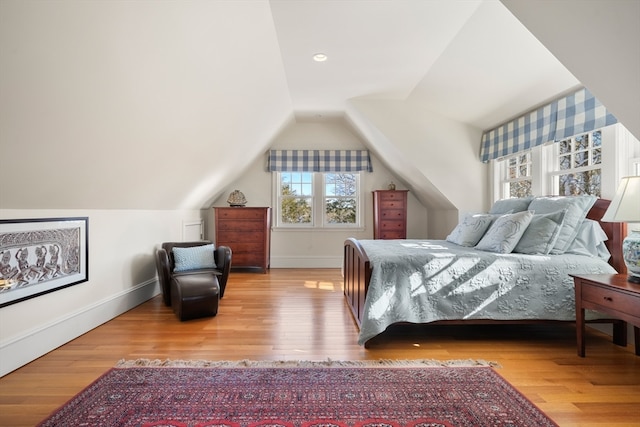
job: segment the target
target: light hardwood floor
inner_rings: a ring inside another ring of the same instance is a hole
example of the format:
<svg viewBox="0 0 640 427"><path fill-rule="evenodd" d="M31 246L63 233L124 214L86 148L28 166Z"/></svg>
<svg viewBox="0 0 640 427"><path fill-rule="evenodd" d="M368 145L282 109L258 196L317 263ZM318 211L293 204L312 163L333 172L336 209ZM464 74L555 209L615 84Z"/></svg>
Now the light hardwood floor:
<svg viewBox="0 0 640 427"><path fill-rule="evenodd" d="M480 359L497 362L499 373L561 426L640 426L640 359L633 354L633 342L625 349L612 344L608 336L595 331L587 333L587 358L576 356L575 329L572 324L557 326L410 326L394 327L376 340L368 350L356 345L358 331L343 300L340 269L272 269L267 274L232 272L226 293L216 317L180 323L158 296L0 379L0 426L31 426L36 424L122 359L148 358L152 359L265 360L460 359Z"/></svg>

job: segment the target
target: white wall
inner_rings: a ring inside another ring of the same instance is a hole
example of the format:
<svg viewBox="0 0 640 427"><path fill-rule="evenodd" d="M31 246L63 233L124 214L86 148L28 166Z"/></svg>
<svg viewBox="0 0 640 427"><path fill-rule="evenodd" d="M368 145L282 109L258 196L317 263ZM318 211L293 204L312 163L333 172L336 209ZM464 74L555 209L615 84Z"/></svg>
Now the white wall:
<svg viewBox="0 0 640 427"><path fill-rule="evenodd" d="M640 26L638 22L640 15L640 2L636 0L570 0L541 2L514 0L500 0L554 56L577 77L579 81L593 93L618 119L636 138L640 139L640 55ZM575 31L575 25L593 28L593 31Z"/></svg>
<svg viewBox="0 0 640 427"><path fill-rule="evenodd" d="M384 160L388 167L396 171L409 186L415 190L416 197L429 208L428 238L443 239L456 226L460 212L485 211L488 207L488 166L479 161L481 130L443 116L424 107L419 98L415 97L406 101L393 101L362 99L352 100L348 115L368 137L369 144L375 151L385 153Z"/></svg>
<svg viewBox="0 0 640 427"><path fill-rule="evenodd" d="M199 210L169 211L126 210L17 210L1 209L0 219L12 219L84 216L89 218L88 232L89 244L89 281L4 307L0 311L0 377L145 301L159 293L156 276L154 250L164 241L182 240L183 221L199 220L203 213Z"/></svg>
<svg viewBox="0 0 640 427"><path fill-rule="evenodd" d="M273 230L271 249L271 268L338 268L342 265L343 247L344 240L349 237L364 238L373 238L373 200L371 192L375 189L386 189L390 181L394 181L397 189L406 189L401 180L372 155L373 173L362 172L361 183L364 199L365 229L360 231L328 231L324 230L310 231ZM292 123L274 138L270 148L277 149L367 149L362 140L355 134L350 126L340 117L316 121L300 119ZM228 206L226 200L230 192L237 189L244 193L250 206L273 206L272 191L272 174L266 170L267 152L257 160L244 172L242 177L229 186L221 197L214 202L214 206ZM427 238L427 209L413 195L410 190L408 202L408 214L407 233L409 238ZM210 239L215 240L213 208L208 217L207 235Z"/></svg>

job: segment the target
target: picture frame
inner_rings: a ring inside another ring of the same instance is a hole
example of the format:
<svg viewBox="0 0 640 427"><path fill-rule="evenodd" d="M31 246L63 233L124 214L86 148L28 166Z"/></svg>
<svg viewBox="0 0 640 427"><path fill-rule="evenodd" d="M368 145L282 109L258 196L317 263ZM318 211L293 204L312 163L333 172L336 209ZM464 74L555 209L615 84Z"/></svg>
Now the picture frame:
<svg viewBox="0 0 640 427"><path fill-rule="evenodd" d="M0 220L0 308L88 281L88 217L69 217L61 218L9 219Z"/></svg>

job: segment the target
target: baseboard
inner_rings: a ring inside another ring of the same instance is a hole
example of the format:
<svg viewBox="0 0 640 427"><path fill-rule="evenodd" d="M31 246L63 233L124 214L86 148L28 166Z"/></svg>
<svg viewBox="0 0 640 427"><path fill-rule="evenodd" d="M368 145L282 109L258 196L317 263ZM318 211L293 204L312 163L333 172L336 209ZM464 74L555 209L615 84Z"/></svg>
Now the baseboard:
<svg viewBox="0 0 640 427"><path fill-rule="evenodd" d="M341 268L343 261L342 256L338 257L328 256L324 257L316 256L311 257L299 256L301 257L289 256L277 257L271 256L270 261L270 267L273 268Z"/></svg>
<svg viewBox="0 0 640 427"><path fill-rule="evenodd" d="M146 301L159 293L159 287L156 279L152 279L120 293L59 319L0 344L0 377L5 375L91 330Z"/></svg>

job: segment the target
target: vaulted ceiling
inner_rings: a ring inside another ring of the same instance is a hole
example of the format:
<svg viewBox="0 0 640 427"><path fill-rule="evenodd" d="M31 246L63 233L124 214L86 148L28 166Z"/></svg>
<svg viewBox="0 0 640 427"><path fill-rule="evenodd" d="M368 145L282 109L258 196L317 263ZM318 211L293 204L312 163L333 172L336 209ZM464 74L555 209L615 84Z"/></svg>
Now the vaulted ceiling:
<svg viewBox="0 0 640 427"><path fill-rule="evenodd" d="M422 105L451 118L483 129L494 125L563 91L580 85L579 81L499 2L478 0L458 1L443 0L411 1L296 2L275 0L270 3L288 86L294 110L300 113L344 111L346 102L354 98L393 99L402 100L412 97L424 99ZM329 57L325 62L315 63L311 55L321 51Z"/></svg>
<svg viewBox="0 0 640 427"><path fill-rule="evenodd" d="M413 100L422 107L481 130L492 127L526 110L585 84L636 136L640 135L640 2L632 0L540 2L477 0L213 1L38 1L4 0L0 3L0 177L0 208L127 209L169 209L205 207L241 174L244 167L266 152L273 137L295 117L341 116L354 99ZM311 55L321 52L328 56L325 62L314 62Z"/></svg>

